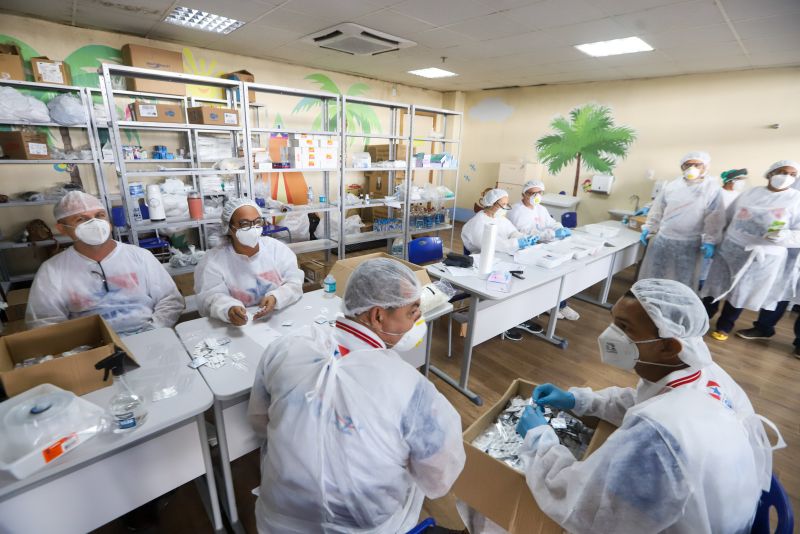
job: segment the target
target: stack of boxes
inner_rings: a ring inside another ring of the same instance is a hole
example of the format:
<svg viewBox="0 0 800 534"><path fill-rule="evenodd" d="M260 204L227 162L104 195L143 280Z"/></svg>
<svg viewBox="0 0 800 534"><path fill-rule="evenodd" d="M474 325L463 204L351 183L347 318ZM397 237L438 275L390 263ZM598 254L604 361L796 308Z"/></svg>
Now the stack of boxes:
<svg viewBox="0 0 800 534"><path fill-rule="evenodd" d="M288 152L289 163L291 168L301 168L310 169L333 170L337 169L339 161L338 156L336 137L324 135L296 134L289 137Z"/></svg>

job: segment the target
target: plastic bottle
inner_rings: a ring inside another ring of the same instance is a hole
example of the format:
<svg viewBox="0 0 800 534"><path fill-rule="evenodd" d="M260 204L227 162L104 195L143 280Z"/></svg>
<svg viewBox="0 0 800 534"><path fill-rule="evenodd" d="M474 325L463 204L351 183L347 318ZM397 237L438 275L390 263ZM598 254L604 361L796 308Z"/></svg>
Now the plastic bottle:
<svg viewBox="0 0 800 534"><path fill-rule="evenodd" d="M144 424L147 414L144 399L131 389L124 377L125 373L124 362L126 353L117 346L115 352L95 365L96 369L105 371L104 381L108 379L109 373L113 375L113 385L115 392L109 402L110 411L114 419L114 432L119 433L131 431Z"/></svg>
<svg viewBox="0 0 800 534"><path fill-rule="evenodd" d="M312 186L309 186L307 192L307 204L311 206L314 202L314 194Z"/></svg>
<svg viewBox="0 0 800 534"><path fill-rule="evenodd" d="M324 296L327 298L331 298L335 295L336 291L336 281L334 277L330 274L328 274L323 281Z"/></svg>
<svg viewBox="0 0 800 534"><path fill-rule="evenodd" d="M391 255L401 258L403 257L404 246L404 242L402 238L398 238L393 241L391 251Z"/></svg>

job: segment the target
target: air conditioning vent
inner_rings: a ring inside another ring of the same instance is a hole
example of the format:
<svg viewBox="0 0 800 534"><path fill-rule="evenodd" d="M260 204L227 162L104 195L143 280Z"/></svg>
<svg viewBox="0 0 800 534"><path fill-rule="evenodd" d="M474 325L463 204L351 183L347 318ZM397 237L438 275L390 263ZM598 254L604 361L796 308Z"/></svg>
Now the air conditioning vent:
<svg viewBox="0 0 800 534"><path fill-rule="evenodd" d="M416 46L415 42L352 23L345 23L317 32L303 38L302 41L314 44L319 47L333 50L352 55L375 55L393 51L403 48Z"/></svg>

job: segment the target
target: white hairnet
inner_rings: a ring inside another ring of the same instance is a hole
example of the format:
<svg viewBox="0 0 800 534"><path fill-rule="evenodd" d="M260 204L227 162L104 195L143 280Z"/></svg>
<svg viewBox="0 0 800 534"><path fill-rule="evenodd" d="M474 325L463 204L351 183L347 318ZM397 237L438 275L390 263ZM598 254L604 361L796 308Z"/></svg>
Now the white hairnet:
<svg viewBox="0 0 800 534"><path fill-rule="evenodd" d="M484 195L483 199L483 203L484 207L490 207L503 197L508 197L508 192L502 189L497 188L489 191Z"/></svg>
<svg viewBox="0 0 800 534"><path fill-rule="evenodd" d="M539 180L530 180L524 184L522 189L523 193L533 188L537 188L543 191L545 190L545 186L543 181Z"/></svg>
<svg viewBox="0 0 800 534"><path fill-rule="evenodd" d="M631 290L657 328L660 338L677 338L684 345L679 357L684 363L693 367L703 367L713 362L703 338L709 327L708 315L701 301L694 291L683 283L672 280L651 278L640 280L632 286Z"/></svg>
<svg viewBox="0 0 800 534"><path fill-rule="evenodd" d="M682 165L688 161L692 160L696 160L701 161L704 165L708 166L711 160L710 156L707 152L701 151L694 151L688 153L684 155L679 164Z"/></svg>
<svg viewBox="0 0 800 534"><path fill-rule="evenodd" d="M61 198L55 206L53 211L55 220L59 221L67 217L88 211L102 209L106 209L100 200L96 197L81 191L71 191Z"/></svg>
<svg viewBox="0 0 800 534"><path fill-rule="evenodd" d="M796 171L800 172L800 164L792 160L781 160L772 164L765 173L765 178L772 172L779 168L784 167L793 167Z"/></svg>
<svg viewBox="0 0 800 534"><path fill-rule="evenodd" d="M377 258L368 260L358 265L349 278L345 291L343 302L343 312L345 316L352 317L367 311L373 307L394 308L405 306L414 302L420 298L421 286L413 272L406 266L395 260L387 258Z"/></svg>
<svg viewBox="0 0 800 534"><path fill-rule="evenodd" d="M255 201L245 197L234 197L228 199L223 206L221 217L221 224L224 233L227 233L229 229L229 223L235 211L242 206L253 206L261 215L261 209Z"/></svg>

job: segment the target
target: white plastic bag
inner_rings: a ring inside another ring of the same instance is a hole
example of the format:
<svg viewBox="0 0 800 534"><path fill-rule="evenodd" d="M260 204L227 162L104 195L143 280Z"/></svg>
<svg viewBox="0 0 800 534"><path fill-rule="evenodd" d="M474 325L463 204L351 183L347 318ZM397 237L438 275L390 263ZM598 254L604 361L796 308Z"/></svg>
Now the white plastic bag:
<svg viewBox="0 0 800 534"><path fill-rule="evenodd" d="M49 111L49 116L53 122L63 125L86 124L86 112L80 99L70 94L60 94L49 101L47 107Z"/></svg>
<svg viewBox="0 0 800 534"><path fill-rule="evenodd" d="M291 233L292 240L293 242L306 241L310 239L310 226L307 212L290 212L277 223L278 225L287 227Z"/></svg>
<svg viewBox="0 0 800 534"><path fill-rule="evenodd" d="M50 116L46 105L42 102L32 97L24 95L15 89L10 87L0 87L0 120L6 121L23 122L50 122Z"/></svg>

